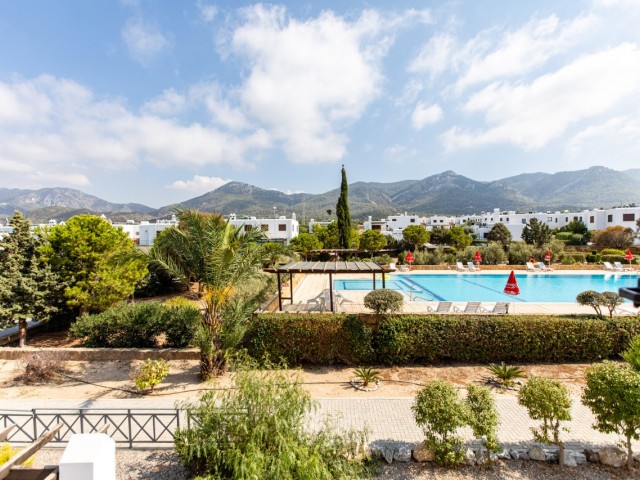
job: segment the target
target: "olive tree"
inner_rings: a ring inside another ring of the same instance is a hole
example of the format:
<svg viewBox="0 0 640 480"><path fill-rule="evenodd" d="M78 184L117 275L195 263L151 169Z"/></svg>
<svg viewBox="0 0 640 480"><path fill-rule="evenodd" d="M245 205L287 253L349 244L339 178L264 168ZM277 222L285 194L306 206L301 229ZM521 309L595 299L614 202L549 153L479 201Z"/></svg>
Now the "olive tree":
<svg viewBox="0 0 640 480"><path fill-rule="evenodd" d="M604 301L600 293L592 290L588 290L580 293L577 295L576 300L580 305L589 306L593 308L599 318L602 318L602 313L601 306Z"/></svg>
<svg viewBox="0 0 640 480"><path fill-rule="evenodd" d="M512 235L509 229L502 223L496 223L492 228L487 235L486 240L500 243L503 249L507 251L512 240Z"/></svg>
<svg viewBox="0 0 640 480"><path fill-rule="evenodd" d="M527 409L530 417L535 420L542 420L542 424L538 427L531 430L536 441L544 443L557 445L559 449L559 458L560 466L564 466L564 444L560 440L560 421L571 421L571 401L567 388L558 381L541 377L531 377L519 392L518 403Z"/></svg>
<svg viewBox="0 0 640 480"><path fill-rule="evenodd" d="M495 400L489 388L470 384L467 388L466 404L468 408L468 423L472 430L475 437L481 441L482 445L486 448L487 462L491 464L491 452L496 453L500 451L501 447L498 441L498 435L499 417Z"/></svg>
<svg viewBox="0 0 640 480"><path fill-rule="evenodd" d="M628 365L605 361L601 363L591 365L586 372L586 387L583 393L582 403L591 409L596 419L595 429L604 433L615 433L625 438L624 444L627 451L627 465L630 469L634 463L632 445L633 440L640 440L640 375Z"/></svg>

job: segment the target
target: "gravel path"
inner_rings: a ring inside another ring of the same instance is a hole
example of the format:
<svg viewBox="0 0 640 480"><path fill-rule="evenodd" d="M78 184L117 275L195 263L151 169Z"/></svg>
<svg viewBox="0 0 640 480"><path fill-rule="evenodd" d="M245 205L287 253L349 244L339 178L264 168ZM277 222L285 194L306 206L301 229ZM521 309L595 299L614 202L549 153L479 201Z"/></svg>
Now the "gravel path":
<svg viewBox="0 0 640 480"><path fill-rule="evenodd" d="M437 467L429 463L395 463L391 465L380 463L376 480L524 480L627 480L640 478L640 468L631 473L623 469L616 469L600 465L585 465L574 468L561 469L557 466L535 462L511 461L507 462L497 462L492 468L480 467L460 467L456 469L448 469ZM175 454L170 450L140 450L118 449L116 453L117 457L117 480L185 480L189 477L177 461ZM36 456L35 465L57 464L63 452L61 448L41 450Z"/></svg>

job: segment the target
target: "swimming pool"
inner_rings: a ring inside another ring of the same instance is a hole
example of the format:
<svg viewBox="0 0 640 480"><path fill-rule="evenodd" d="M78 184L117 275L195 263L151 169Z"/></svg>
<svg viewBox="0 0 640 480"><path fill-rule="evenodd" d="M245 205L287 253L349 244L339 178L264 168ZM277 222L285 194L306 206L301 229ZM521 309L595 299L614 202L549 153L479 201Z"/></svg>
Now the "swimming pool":
<svg viewBox="0 0 640 480"><path fill-rule="evenodd" d="M419 301L470 301L493 302L501 301L518 302L575 302L576 295L587 290L618 292L621 287L636 286L638 275L617 273L576 275L548 274L537 274L533 275L522 272L516 275L521 295L512 296L502 293L508 278L508 273L494 274L444 274L440 275L418 274L409 275L393 274L386 282L386 288L402 291ZM334 280L334 288L338 290L373 290L373 280ZM376 287L380 289L381 283L378 279Z"/></svg>

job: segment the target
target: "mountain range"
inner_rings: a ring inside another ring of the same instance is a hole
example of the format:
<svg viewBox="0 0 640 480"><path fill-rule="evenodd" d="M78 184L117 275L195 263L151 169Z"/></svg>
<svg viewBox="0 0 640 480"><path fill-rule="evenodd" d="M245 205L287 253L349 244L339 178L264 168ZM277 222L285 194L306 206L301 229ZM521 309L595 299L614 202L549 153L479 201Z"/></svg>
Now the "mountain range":
<svg viewBox="0 0 640 480"><path fill-rule="evenodd" d="M516 211L579 210L590 208L605 208L626 204L640 204L640 169L618 171L604 167L593 167L584 170L550 173L528 173L493 181L479 181L448 171L418 180L406 180L392 183L358 182L349 185L349 202L352 218L362 220L369 216L377 219L399 212L410 212L418 214L472 214L497 208ZM103 213L114 221L143 220L165 217L181 207L210 212L267 217L296 213L300 220L312 218L327 219L329 210L334 211L339 194L339 188L320 194L295 193L288 194L239 182L230 182L214 190L186 201L156 209L136 203L116 204L69 188L46 188L38 190L27 190L0 188L0 215L9 216L16 210L21 211L35 223L42 223L51 218L62 220L81 213Z"/></svg>

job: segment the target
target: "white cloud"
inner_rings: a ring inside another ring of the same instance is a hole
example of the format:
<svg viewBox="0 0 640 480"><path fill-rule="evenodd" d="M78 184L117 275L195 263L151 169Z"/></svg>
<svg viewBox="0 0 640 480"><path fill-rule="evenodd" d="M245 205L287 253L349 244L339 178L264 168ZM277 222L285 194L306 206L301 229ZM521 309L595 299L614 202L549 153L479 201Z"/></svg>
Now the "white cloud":
<svg viewBox="0 0 640 480"><path fill-rule="evenodd" d="M187 106L187 100L184 95L180 94L175 89L171 88L166 90L159 96L144 104L142 108L143 112L162 116L173 116L182 113Z"/></svg>
<svg viewBox="0 0 640 480"><path fill-rule="evenodd" d="M432 78L441 74L450 68L454 59L454 53L456 46L456 41L454 37L448 34L438 34L433 36L425 46L421 50L417 56L413 59L408 68L409 72L419 73L420 72L429 73Z"/></svg>
<svg viewBox="0 0 640 480"><path fill-rule="evenodd" d="M416 130L421 130L424 126L436 123L442 119L443 115L442 109L438 104L430 105L420 102L416 106L412 115L411 122L412 120L412 127Z"/></svg>
<svg viewBox="0 0 640 480"><path fill-rule="evenodd" d="M170 47L170 41L157 27L146 23L139 19L130 19L125 25L122 31L122 37L129 51L132 58L144 66L148 66L157 56Z"/></svg>
<svg viewBox="0 0 640 480"><path fill-rule="evenodd" d="M168 189L183 190L194 193L205 193L214 190L231 181L232 180L215 177L211 177L198 175L194 175L193 179L187 180L178 180L167 186Z"/></svg>
<svg viewBox="0 0 640 480"><path fill-rule="evenodd" d="M626 43L604 51L584 56L556 71L539 77L529 84L519 83L496 82L474 94L464 106L465 114L483 114L487 125L486 130L471 130L455 126L441 136L447 151L489 144L511 143L527 149L538 149L564 133L571 126L610 111L624 100L626 104L634 97L637 102L640 91L640 51L637 45Z"/></svg>
<svg viewBox="0 0 640 480"><path fill-rule="evenodd" d="M212 4L207 3L201 0L197 0L196 5L203 21L210 22L214 19L217 14L218 10L216 6Z"/></svg>
<svg viewBox="0 0 640 480"><path fill-rule="evenodd" d="M379 63L392 40L382 35L386 28L393 28L409 19L405 16L384 19L375 11L365 11L357 20L350 22L327 11L316 18L301 21L288 17L285 7L268 7L258 5L244 10L246 21L233 32L231 46L234 53L248 60L251 69L239 91L241 100L246 113L255 121L264 126L281 145L289 159L295 162L336 161L345 156L348 139L344 129L362 116L367 106L379 94L382 77ZM424 15L414 11L409 17L423 19Z"/></svg>
<svg viewBox="0 0 640 480"><path fill-rule="evenodd" d="M578 157L582 158L602 146L606 149L607 162L614 162L631 158L633 164L637 169L637 159L640 152L640 123L637 119L628 117L614 117L600 124L588 126L571 137L565 145L565 154L571 158ZM620 154L620 147L626 150L626 154Z"/></svg>
<svg viewBox="0 0 640 480"><path fill-rule="evenodd" d="M97 100L89 89L74 82L49 76L41 76L31 80L17 79L10 83L0 83L0 100L9 107L0 109L0 176L4 183L29 188L52 184L47 178L73 185L85 185L90 182L86 171L135 169L143 163L159 166L176 166L199 167L226 163L238 167L252 167L246 158L253 152L271 148L271 139L265 130L258 129L232 134L210 125L157 115L159 111L167 113L160 101L146 103L141 113L133 112L118 100ZM160 96L165 99L182 97L177 92L169 91ZM173 101L170 105L183 103Z"/></svg>

